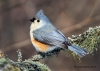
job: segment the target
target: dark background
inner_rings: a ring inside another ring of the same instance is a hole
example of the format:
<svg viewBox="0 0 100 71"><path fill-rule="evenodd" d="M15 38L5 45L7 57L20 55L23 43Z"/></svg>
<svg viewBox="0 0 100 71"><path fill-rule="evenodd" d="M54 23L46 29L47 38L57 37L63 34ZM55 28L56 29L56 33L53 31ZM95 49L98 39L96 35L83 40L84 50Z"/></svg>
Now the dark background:
<svg viewBox="0 0 100 71"><path fill-rule="evenodd" d="M17 52L16 54L17 49L21 49L21 50L23 54L23 60L26 59L30 58L31 56L36 54L37 53L35 49L32 45L30 40L30 36L29 34L31 22L29 20L35 15L37 11L41 9L43 10L45 14L58 29L67 37L71 37L71 35L76 35L80 34L84 32L90 27L92 27L100 25L100 0L0 0L0 50L8 55L8 57L15 61L17 60ZM64 53L60 53L60 55L59 56L52 59L47 59L41 60L41 62L47 64L50 68L53 71L100 71L100 59L98 58L98 54L97 56L92 56L88 55L83 58L81 63L77 60L75 60L71 57L68 58ZM76 68L73 66L96 66L96 69L95 67L91 68Z"/></svg>

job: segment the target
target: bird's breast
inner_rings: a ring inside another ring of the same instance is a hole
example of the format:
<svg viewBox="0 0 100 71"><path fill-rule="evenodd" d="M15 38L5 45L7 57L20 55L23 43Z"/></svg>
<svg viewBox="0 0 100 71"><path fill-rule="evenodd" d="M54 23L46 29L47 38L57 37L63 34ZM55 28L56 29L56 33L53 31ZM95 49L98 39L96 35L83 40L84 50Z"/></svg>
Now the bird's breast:
<svg viewBox="0 0 100 71"><path fill-rule="evenodd" d="M49 50L49 45L47 45L38 41L33 38L35 37L31 37L32 44L33 44L37 51L46 52Z"/></svg>

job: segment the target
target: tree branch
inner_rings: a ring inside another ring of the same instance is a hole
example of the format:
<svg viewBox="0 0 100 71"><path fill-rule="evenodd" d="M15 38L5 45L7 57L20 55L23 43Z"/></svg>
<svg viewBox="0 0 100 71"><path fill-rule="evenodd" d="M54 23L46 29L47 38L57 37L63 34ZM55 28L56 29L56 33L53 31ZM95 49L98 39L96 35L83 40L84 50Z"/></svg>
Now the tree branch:
<svg viewBox="0 0 100 71"><path fill-rule="evenodd" d="M55 55L61 51L62 51L62 49L58 49L60 50L56 50L51 53L48 53L44 55L43 56L39 54L37 55L31 56L33 57L23 61L22 59L22 55L20 50L17 51L18 55L18 59L17 62L15 62L7 57L7 55L3 54L5 53L0 52L0 71L51 71L48 67L48 66L39 62L40 59L42 59L54 56ZM71 42L72 43L85 49L89 51L90 55L91 53L92 55L95 50L97 51L98 50L97 47L99 46L100 42L100 26L97 26L93 28L89 28L89 30L88 30L82 34L78 35L79 36L72 35L72 38L68 38ZM68 54L70 55L71 54L74 56L72 57L77 57L77 56L68 50L63 50L64 51Z"/></svg>

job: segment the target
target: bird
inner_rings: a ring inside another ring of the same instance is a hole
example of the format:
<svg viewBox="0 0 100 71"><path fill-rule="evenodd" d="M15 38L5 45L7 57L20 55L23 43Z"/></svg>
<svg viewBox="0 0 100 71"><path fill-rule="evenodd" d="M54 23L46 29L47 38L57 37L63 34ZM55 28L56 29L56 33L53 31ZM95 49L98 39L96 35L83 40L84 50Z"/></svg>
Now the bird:
<svg viewBox="0 0 100 71"><path fill-rule="evenodd" d="M43 10L39 10L31 20L30 18L31 23L30 30L30 35L31 41L33 45L37 51L38 52L46 54L46 53L51 52L56 52L53 50L57 49L61 49L59 48L63 49L67 49L73 52L80 57L82 57L86 55L87 53L88 55L88 51L82 48L71 43L63 34L63 33L58 30L51 22L44 13Z"/></svg>

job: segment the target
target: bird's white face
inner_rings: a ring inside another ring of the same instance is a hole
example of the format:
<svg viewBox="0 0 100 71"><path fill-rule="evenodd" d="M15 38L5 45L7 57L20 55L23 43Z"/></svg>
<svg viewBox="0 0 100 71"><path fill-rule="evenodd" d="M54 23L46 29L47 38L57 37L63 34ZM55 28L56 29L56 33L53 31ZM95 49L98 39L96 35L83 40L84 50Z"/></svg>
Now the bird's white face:
<svg viewBox="0 0 100 71"><path fill-rule="evenodd" d="M36 20L38 19L34 20L34 23L33 21L30 27L30 31L31 29L33 31L38 29L44 26L45 25L42 20Z"/></svg>

